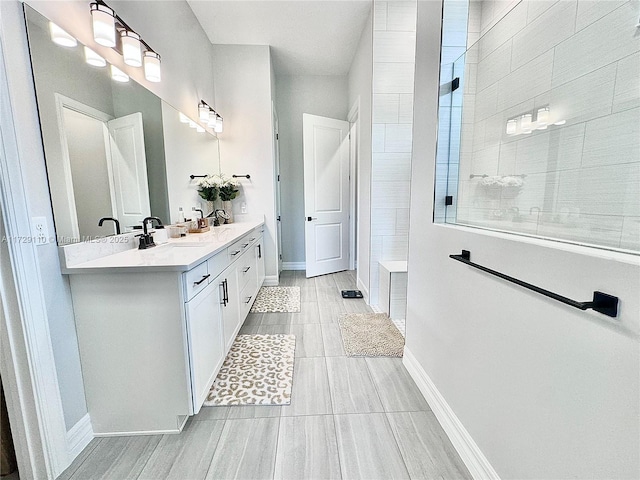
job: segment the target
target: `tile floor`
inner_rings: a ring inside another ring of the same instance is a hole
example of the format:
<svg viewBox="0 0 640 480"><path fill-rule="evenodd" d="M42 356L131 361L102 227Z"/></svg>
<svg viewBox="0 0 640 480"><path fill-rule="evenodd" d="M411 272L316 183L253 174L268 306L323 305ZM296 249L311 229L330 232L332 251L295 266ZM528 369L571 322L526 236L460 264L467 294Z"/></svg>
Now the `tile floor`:
<svg viewBox="0 0 640 480"><path fill-rule="evenodd" d="M295 479L454 479L471 477L399 358L361 358L345 357L337 317L342 312L370 312L363 300L341 298L340 289L355 289L355 272L345 272L309 279L301 272L285 272L281 276L281 285L297 285L301 287L301 313L250 314L240 333L296 334L296 353L292 402L290 406L222 407L203 407L199 414L190 419L181 435L139 436L95 439L59 478L77 480L100 479Z"/></svg>

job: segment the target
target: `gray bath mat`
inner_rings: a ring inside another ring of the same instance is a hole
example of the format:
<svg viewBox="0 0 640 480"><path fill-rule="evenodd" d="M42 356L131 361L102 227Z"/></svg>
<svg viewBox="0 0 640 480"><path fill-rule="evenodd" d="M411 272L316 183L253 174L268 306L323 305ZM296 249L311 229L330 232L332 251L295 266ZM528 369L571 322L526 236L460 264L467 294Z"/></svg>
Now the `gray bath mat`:
<svg viewBox="0 0 640 480"><path fill-rule="evenodd" d="M339 321L344 348L347 356L383 357L403 357L404 339L401 333L386 314L365 313L340 314Z"/></svg>
<svg viewBox="0 0 640 480"><path fill-rule="evenodd" d="M272 312L279 313L300 312L300 287L296 286L294 287L262 287L258 293L255 301L251 309L251 313L268 313Z"/></svg>
<svg viewBox="0 0 640 480"><path fill-rule="evenodd" d="M295 336L282 334L274 335L257 335L238 335L235 340L207 397L204 406L238 405L289 405L291 400L295 347Z"/></svg>

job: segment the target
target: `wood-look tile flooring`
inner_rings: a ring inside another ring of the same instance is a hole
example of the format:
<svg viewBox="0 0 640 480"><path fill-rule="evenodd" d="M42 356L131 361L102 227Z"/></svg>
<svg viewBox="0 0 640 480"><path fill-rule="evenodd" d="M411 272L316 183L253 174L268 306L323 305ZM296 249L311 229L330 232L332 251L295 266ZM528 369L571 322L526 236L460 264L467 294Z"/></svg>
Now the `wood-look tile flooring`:
<svg viewBox="0 0 640 480"><path fill-rule="evenodd" d="M345 357L337 317L342 312L371 312L363 300L341 298L340 289L355 289L355 272L344 272L308 279L300 272L285 272L281 276L281 285L301 286L301 313L250 314L239 333L296 334L296 355L291 406L223 407L203 407L200 413L190 419L181 434L94 439L60 478L78 480L101 479L293 479L454 479L471 477L410 376L398 358L361 358Z"/></svg>

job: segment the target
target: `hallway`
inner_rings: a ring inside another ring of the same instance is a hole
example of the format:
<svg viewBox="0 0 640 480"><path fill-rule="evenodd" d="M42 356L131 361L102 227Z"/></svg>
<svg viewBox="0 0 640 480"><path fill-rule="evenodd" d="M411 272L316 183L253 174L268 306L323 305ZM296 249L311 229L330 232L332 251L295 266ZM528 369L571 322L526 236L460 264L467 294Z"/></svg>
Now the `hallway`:
<svg viewBox="0 0 640 480"><path fill-rule="evenodd" d="M399 358L358 358L345 356L337 318L340 313L371 311L362 300L342 300L339 290L355 287L355 272L345 272L307 279L302 271L284 271L281 277L281 286L301 286L301 313L250 314L241 330L241 334L294 334L296 338L296 355L291 406L223 407L203 407L200 413L189 420L182 434L95 439L59 478L80 480L95 479L225 479L229 478L262 479L280 478L293 479L378 479L401 478L449 479L471 477Z"/></svg>

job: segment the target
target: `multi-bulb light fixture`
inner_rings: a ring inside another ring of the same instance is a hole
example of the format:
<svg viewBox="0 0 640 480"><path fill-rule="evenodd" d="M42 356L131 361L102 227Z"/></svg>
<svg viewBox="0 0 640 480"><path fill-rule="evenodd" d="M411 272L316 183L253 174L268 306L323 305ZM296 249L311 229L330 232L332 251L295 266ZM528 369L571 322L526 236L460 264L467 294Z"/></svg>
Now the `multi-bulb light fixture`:
<svg viewBox="0 0 640 480"><path fill-rule="evenodd" d="M151 82L161 82L160 56L109 7L102 0L98 0L90 5L94 40L100 45L114 49L123 56L125 64L135 67L143 67L145 78ZM51 38L54 43L66 47L76 47L78 43L74 37L51 21L49 25ZM89 47L84 46L84 54L86 62L90 65L97 67L106 67L108 61ZM119 82L126 82L130 79L127 74L112 64L110 67L112 79Z"/></svg>
<svg viewBox="0 0 640 480"><path fill-rule="evenodd" d="M545 130L551 125L562 125L566 123L566 120L557 120L552 123L550 109L548 105L537 109L535 121L533 118L533 113L526 113L510 119L506 122L506 134L511 136L512 135L529 134L536 130Z"/></svg>
<svg viewBox="0 0 640 480"><path fill-rule="evenodd" d="M223 118L212 108L203 100L201 100L198 106L199 119L210 127L213 128L216 133L219 133L223 132Z"/></svg>

